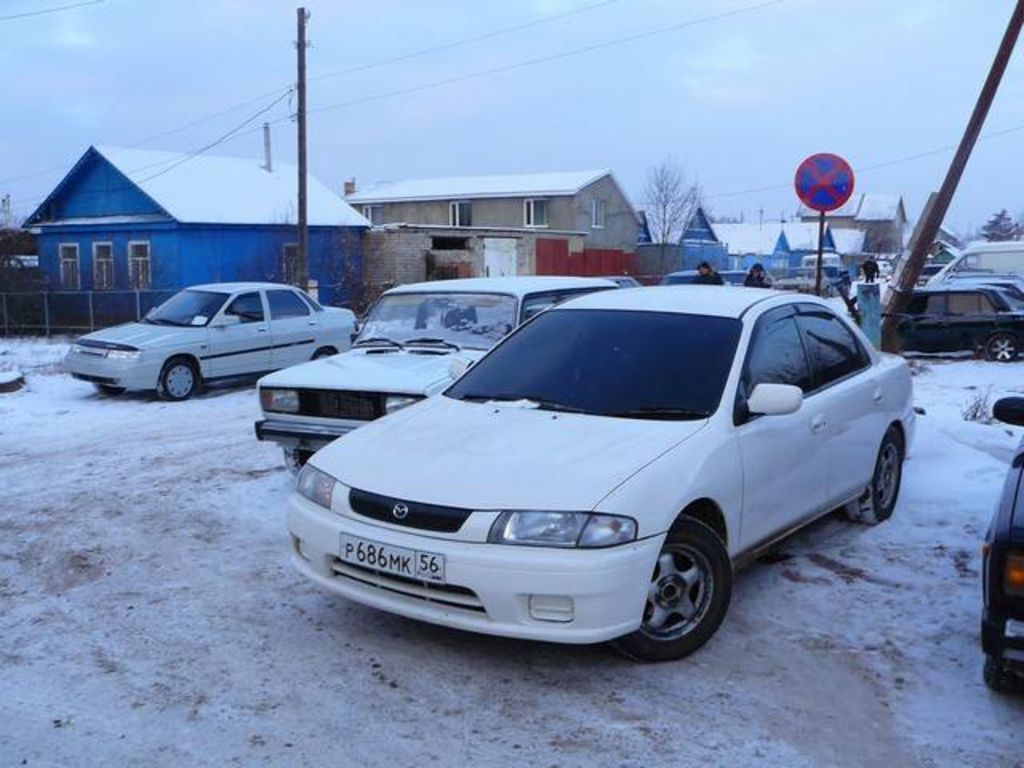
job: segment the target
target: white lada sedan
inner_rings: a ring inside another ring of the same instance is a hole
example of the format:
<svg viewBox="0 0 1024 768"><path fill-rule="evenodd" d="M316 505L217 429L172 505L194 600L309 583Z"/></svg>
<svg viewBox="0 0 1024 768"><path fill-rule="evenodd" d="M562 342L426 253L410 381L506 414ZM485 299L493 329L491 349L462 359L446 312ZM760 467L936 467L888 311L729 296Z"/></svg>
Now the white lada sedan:
<svg viewBox="0 0 1024 768"><path fill-rule="evenodd" d="M734 566L776 540L839 506L861 523L878 523L891 516L899 494L902 465L914 431L911 378L902 358L876 353L857 328L816 298L752 289L682 286L594 293L544 312L501 343L441 394L356 431L317 453L303 471L288 511L294 563L303 574L327 590L380 609L446 626L512 637L571 643L611 641L628 656L648 660L676 659L697 649L717 630L729 606Z"/></svg>
<svg viewBox="0 0 1024 768"><path fill-rule="evenodd" d="M200 285L184 289L148 313L142 320L97 331L75 340L62 365L75 378L91 382L104 394L117 394L127 390L155 390L165 399L182 400L191 396L205 382L271 371L347 350L356 323L351 310L322 306L302 291L284 284L235 282Z"/></svg>

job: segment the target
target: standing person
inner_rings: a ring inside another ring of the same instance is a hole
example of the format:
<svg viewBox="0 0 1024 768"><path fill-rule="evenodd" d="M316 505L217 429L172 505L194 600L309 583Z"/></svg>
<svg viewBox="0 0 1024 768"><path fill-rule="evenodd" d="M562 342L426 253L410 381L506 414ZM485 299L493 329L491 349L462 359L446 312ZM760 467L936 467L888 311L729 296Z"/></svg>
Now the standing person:
<svg viewBox="0 0 1024 768"><path fill-rule="evenodd" d="M709 285L724 285L723 279L709 262L703 261L697 266L698 276L693 280L694 284Z"/></svg>
<svg viewBox="0 0 1024 768"><path fill-rule="evenodd" d="M879 268L877 262L869 257L862 265L862 269L866 283L874 283L876 280L879 273Z"/></svg>
<svg viewBox="0 0 1024 768"><path fill-rule="evenodd" d="M749 287L770 288L772 284L771 278L766 272L761 263L755 263L748 272L744 280L744 286Z"/></svg>

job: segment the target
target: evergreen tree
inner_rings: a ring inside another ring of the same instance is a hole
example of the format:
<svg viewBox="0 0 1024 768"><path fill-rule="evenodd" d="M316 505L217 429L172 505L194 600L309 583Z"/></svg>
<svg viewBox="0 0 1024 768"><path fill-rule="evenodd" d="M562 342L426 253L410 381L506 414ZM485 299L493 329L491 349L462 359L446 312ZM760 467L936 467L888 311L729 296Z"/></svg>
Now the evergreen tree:
<svg viewBox="0 0 1024 768"><path fill-rule="evenodd" d="M990 241L1006 241L1019 239L1021 235L1021 225L1014 221L1005 208L992 216L986 224L981 228L981 233L985 240Z"/></svg>

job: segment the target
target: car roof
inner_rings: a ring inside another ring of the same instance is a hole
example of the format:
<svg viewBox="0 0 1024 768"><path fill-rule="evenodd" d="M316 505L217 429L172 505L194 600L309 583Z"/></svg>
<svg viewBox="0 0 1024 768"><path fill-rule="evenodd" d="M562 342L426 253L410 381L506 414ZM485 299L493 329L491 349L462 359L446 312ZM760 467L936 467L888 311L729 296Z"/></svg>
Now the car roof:
<svg viewBox="0 0 1024 768"><path fill-rule="evenodd" d="M295 287L283 283L261 282L223 282L219 283L211 283L189 286L184 290L200 290L227 293L232 293L240 291L250 291L262 289L290 289Z"/></svg>
<svg viewBox="0 0 1024 768"><path fill-rule="evenodd" d="M680 276L689 276L698 274L698 270L679 270L666 274L665 277Z"/></svg>
<svg viewBox="0 0 1024 768"><path fill-rule="evenodd" d="M914 294L927 294L957 292L988 290L997 292L1004 289L1004 286L994 285L988 282L981 280L977 281L971 280L958 280L943 283L939 285L929 285L923 286L914 290Z"/></svg>
<svg viewBox="0 0 1024 768"><path fill-rule="evenodd" d="M384 294L401 293L473 292L510 294L520 297L531 293L564 289L583 289L618 288L618 284L611 280L593 277L527 276L525 277L493 277L440 280L402 285L389 290Z"/></svg>
<svg viewBox="0 0 1024 768"><path fill-rule="evenodd" d="M740 318L752 307L763 304L766 308L790 304L815 304L831 309L830 305L823 300L809 295L755 288L695 285L671 285L592 293L561 304L547 311L562 311L566 309L597 309L666 312Z"/></svg>

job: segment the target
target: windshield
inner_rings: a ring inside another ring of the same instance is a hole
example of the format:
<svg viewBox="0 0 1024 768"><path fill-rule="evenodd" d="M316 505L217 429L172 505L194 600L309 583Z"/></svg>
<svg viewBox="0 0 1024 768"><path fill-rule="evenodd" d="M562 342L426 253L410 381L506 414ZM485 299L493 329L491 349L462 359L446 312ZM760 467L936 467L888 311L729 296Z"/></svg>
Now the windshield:
<svg viewBox="0 0 1024 768"><path fill-rule="evenodd" d="M488 349L512 330L516 324L516 301L511 295L478 293L396 293L383 296L370 311L356 340L355 344L417 343Z"/></svg>
<svg viewBox="0 0 1024 768"><path fill-rule="evenodd" d="M661 419L693 419L707 417L717 409L734 356L742 325L738 319L663 312L567 309L544 312L465 373L445 394L450 398L473 401L528 400L543 408L619 417Z"/></svg>
<svg viewBox="0 0 1024 768"><path fill-rule="evenodd" d="M148 313L144 319L146 323L162 325L187 326L206 326L228 298L228 294L195 290L185 290L178 293Z"/></svg>
<svg viewBox="0 0 1024 768"><path fill-rule="evenodd" d="M689 273L672 273L664 277L661 282L661 285L671 285L692 284L697 276L697 272L691 272Z"/></svg>

